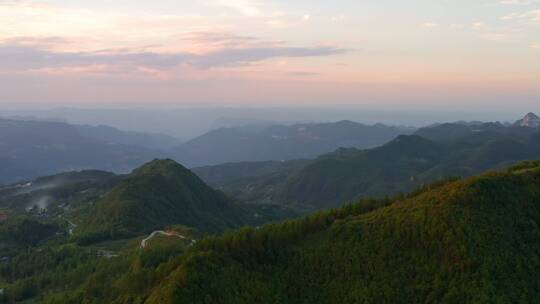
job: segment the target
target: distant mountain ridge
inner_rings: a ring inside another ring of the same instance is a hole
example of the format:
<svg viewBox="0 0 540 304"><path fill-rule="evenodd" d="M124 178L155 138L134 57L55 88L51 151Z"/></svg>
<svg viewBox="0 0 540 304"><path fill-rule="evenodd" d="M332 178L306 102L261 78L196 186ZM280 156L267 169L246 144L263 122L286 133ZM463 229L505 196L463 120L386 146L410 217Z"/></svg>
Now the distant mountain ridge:
<svg viewBox="0 0 540 304"><path fill-rule="evenodd" d="M41 176L76 170L93 169L112 171L120 173L129 171L145 162L157 157L163 157L166 153L157 148L151 148L165 145L169 138L131 132L124 132L113 128L70 125L62 122L21 120L5 119L0 118L0 184L3 184L32 179Z"/></svg>
<svg viewBox="0 0 540 304"><path fill-rule="evenodd" d="M215 130L183 144L169 136L158 134L149 134L120 130L106 126L74 125L59 121L38 119L33 121L31 117L17 117L13 119L0 118L0 185L68 171L94 169L124 173L154 158L170 157L189 167L244 161L280 161L284 160L313 158L341 147L370 147L384 144L400 134L412 132L412 129L385 126L381 124L369 126L344 120L336 123L314 123L289 126L277 125L236 127Z"/></svg>
<svg viewBox="0 0 540 304"><path fill-rule="evenodd" d="M135 147L139 147L156 150L166 151L180 144L180 140L170 136L162 134L145 133L120 130L112 127L100 125L101 126L78 125L74 125L78 130L82 136L100 141L111 144L117 144Z"/></svg>
<svg viewBox="0 0 540 304"><path fill-rule="evenodd" d="M387 126L380 124L370 126L350 121L341 121L334 123L324 123L302 124L287 126L278 125L266 126L251 126L217 129L187 142L176 149L175 159L189 167L207 166L233 162L260 161L278 161L313 158L341 147L352 147L365 148L379 146L402 134L410 134L414 130Z"/></svg>

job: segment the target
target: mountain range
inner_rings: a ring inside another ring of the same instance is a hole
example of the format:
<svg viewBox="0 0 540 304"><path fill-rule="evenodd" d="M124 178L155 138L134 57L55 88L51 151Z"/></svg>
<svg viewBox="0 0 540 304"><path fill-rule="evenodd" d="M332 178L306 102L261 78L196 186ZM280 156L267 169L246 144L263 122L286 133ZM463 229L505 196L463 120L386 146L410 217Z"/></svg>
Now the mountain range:
<svg viewBox="0 0 540 304"><path fill-rule="evenodd" d="M188 167L218 164L235 161L277 161L301 158L313 158L321 154L330 152L340 147L371 147L386 143L399 134L413 132L410 128L389 127L380 124L371 126L345 121L336 123L306 124L290 126L270 125L263 125L217 129L184 143L172 137L161 134L148 134L120 130L106 126L75 125L49 120L31 120L31 118L20 117L16 119L0 119L0 184L7 184L61 172L91 169L103 170L118 173L126 173L154 158L173 158Z"/></svg>
<svg viewBox="0 0 540 304"><path fill-rule="evenodd" d="M277 161L313 158L341 147L350 147L365 148L378 146L387 142L399 135L412 133L415 129L391 127L380 124L370 126L349 121L341 121L334 123L301 124L289 126L276 125L264 126L251 126L217 129L187 142L176 148L174 154L177 161L189 167L205 166L233 162L260 161Z"/></svg>
<svg viewBox="0 0 540 304"><path fill-rule="evenodd" d="M516 124L460 122L433 125L370 148L340 148L312 159L232 163L189 169L171 159L152 160L125 175L96 170L71 171L0 187L0 302L79 303L426 303L534 303L540 296L537 275L540 247L540 207L540 161L525 161L540 158L540 129ZM53 145L67 138L84 146L89 138L62 126L50 137L37 133L27 133Z"/></svg>
<svg viewBox="0 0 540 304"><path fill-rule="evenodd" d="M273 166L274 170L265 174L249 173L256 172L265 163L241 163L193 169L206 181L241 201L255 204L260 202L292 205L298 210L309 210L339 206L346 202L369 196L377 197L409 191L421 185L451 176L465 177L477 174L488 169L504 167L523 160L540 158L540 129L526 127L508 126L496 123L466 124L442 124L420 129L414 135L403 135L384 145L370 149L343 148L309 161L286 162ZM241 176L234 172L242 172Z"/></svg>
<svg viewBox="0 0 540 304"><path fill-rule="evenodd" d="M134 168L154 158L165 155L161 151L150 147L154 145L164 145L170 138L159 135L151 135L120 131L112 128L100 127L79 126L58 122L0 119L0 185L67 171L87 169L97 169L118 172L129 172ZM177 145L175 141L171 139L169 145Z"/></svg>

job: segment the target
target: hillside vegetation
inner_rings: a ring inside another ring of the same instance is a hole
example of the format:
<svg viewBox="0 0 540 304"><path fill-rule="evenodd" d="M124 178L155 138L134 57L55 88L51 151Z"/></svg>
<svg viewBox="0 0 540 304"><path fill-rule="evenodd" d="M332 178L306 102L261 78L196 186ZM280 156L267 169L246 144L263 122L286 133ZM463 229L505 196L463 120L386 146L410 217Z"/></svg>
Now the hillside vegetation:
<svg viewBox="0 0 540 304"><path fill-rule="evenodd" d="M488 173L474 178L443 183L398 199L388 206L369 212L360 212L359 205L311 216L302 220L267 226L259 230L247 229L204 241L186 255L173 273L153 291L147 303L488 303L534 303L540 296L540 279L537 270L540 266L540 161L521 164L505 172Z"/></svg>
<svg viewBox="0 0 540 304"><path fill-rule="evenodd" d="M216 232L228 228L238 227L241 223L242 212L232 205L224 195L208 186L190 171L172 160L155 160L137 169L125 178L101 199L96 204L85 217L80 233L84 242L112 238L118 238L138 235L173 224L180 224L206 231Z"/></svg>
<svg viewBox="0 0 540 304"><path fill-rule="evenodd" d="M42 303L352 303L534 303L540 296L538 268L540 263L540 162L525 162L501 172L492 172L468 179L451 179L420 188L409 195L383 199L366 199L341 208L317 213L301 219L256 228L246 228L192 242L190 238L197 238L192 229L176 226L172 228L188 238L156 239L146 248L139 248L140 237L115 246L119 251L114 257L106 258L101 247L115 244L82 247L75 244L53 241L18 254L8 263L0 263L0 275L7 283L4 301L32 300Z"/></svg>

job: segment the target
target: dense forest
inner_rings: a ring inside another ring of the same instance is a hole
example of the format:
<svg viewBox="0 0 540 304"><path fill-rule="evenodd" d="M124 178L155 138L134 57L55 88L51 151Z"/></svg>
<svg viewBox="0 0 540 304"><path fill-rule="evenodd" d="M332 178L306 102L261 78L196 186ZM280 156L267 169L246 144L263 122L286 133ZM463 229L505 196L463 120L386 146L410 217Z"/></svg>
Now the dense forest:
<svg viewBox="0 0 540 304"><path fill-rule="evenodd" d="M466 179L449 179L420 188L410 194L381 199L367 199L333 210L319 212L304 218L256 228L245 228L214 236L205 236L184 227L169 227L189 237L181 240L166 237L154 239L148 248L139 248L140 237L127 241L81 246L61 238L48 240L13 257L9 262L0 264L0 273L5 286L4 300L10 302L28 299L44 303L352 303L409 303L413 302L474 303L496 302L505 303L534 302L540 295L537 273L540 248L540 209L537 204L540 199L540 162L525 162L504 171L496 171ZM116 248L114 254L106 251L103 247Z"/></svg>
<svg viewBox="0 0 540 304"><path fill-rule="evenodd" d="M229 228L239 227L244 223L242 219L242 211L231 203L223 194L209 187L190 171L172 160L154 160L139 168L125 178L115 187L95 203L82 218L82 228L74 230L82 243L93 242L97 240L114 239L137 236L173 224L182 224L202 230L216 232Z"/></svg>
<svg viewBox="0 0 540 304"><path fill-rule="evenodd" d="M361 204L258 230L247 229L201 242L198 247L188 253L180 265L167 280L168 284L161 284L148 300L155 303L254 303L411 303L428 302L461 303L531 303L540 297L540 287L537 274L540 248L540 207L540 162L522 164L504 172L495 172L468 179L453 181L432 186L405 197L395 198L389 205L366 213L357 211Z"/></svg>

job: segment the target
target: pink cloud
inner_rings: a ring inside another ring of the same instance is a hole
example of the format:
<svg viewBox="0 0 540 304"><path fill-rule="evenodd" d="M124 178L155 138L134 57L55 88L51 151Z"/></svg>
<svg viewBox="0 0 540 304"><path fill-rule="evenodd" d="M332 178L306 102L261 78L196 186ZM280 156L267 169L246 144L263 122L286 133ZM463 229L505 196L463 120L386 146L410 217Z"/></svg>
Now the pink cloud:
<svg viewBox="0 0 540 304"><path fill-rule="evenodd" d="M158 52L142 49L123 49L101 50L89 52L63 52L52 50L48 47L62 41L55 39L35 39L27 38L11 39L0 43L0 66L5 70L34 70L75 68L82 71L84 67L110 66L123 67L134 67L138 70L145 71L170 70L182 65L202 69L248 65L274 58L296 58L330 56L347 53L349 50L329 46L311 47L265 46L251 45L245 42L255 38L228 36L223 36L223 34L198 33L187 39L218 44L213 47L207 47L204 53L180 52Z"/></svg>

